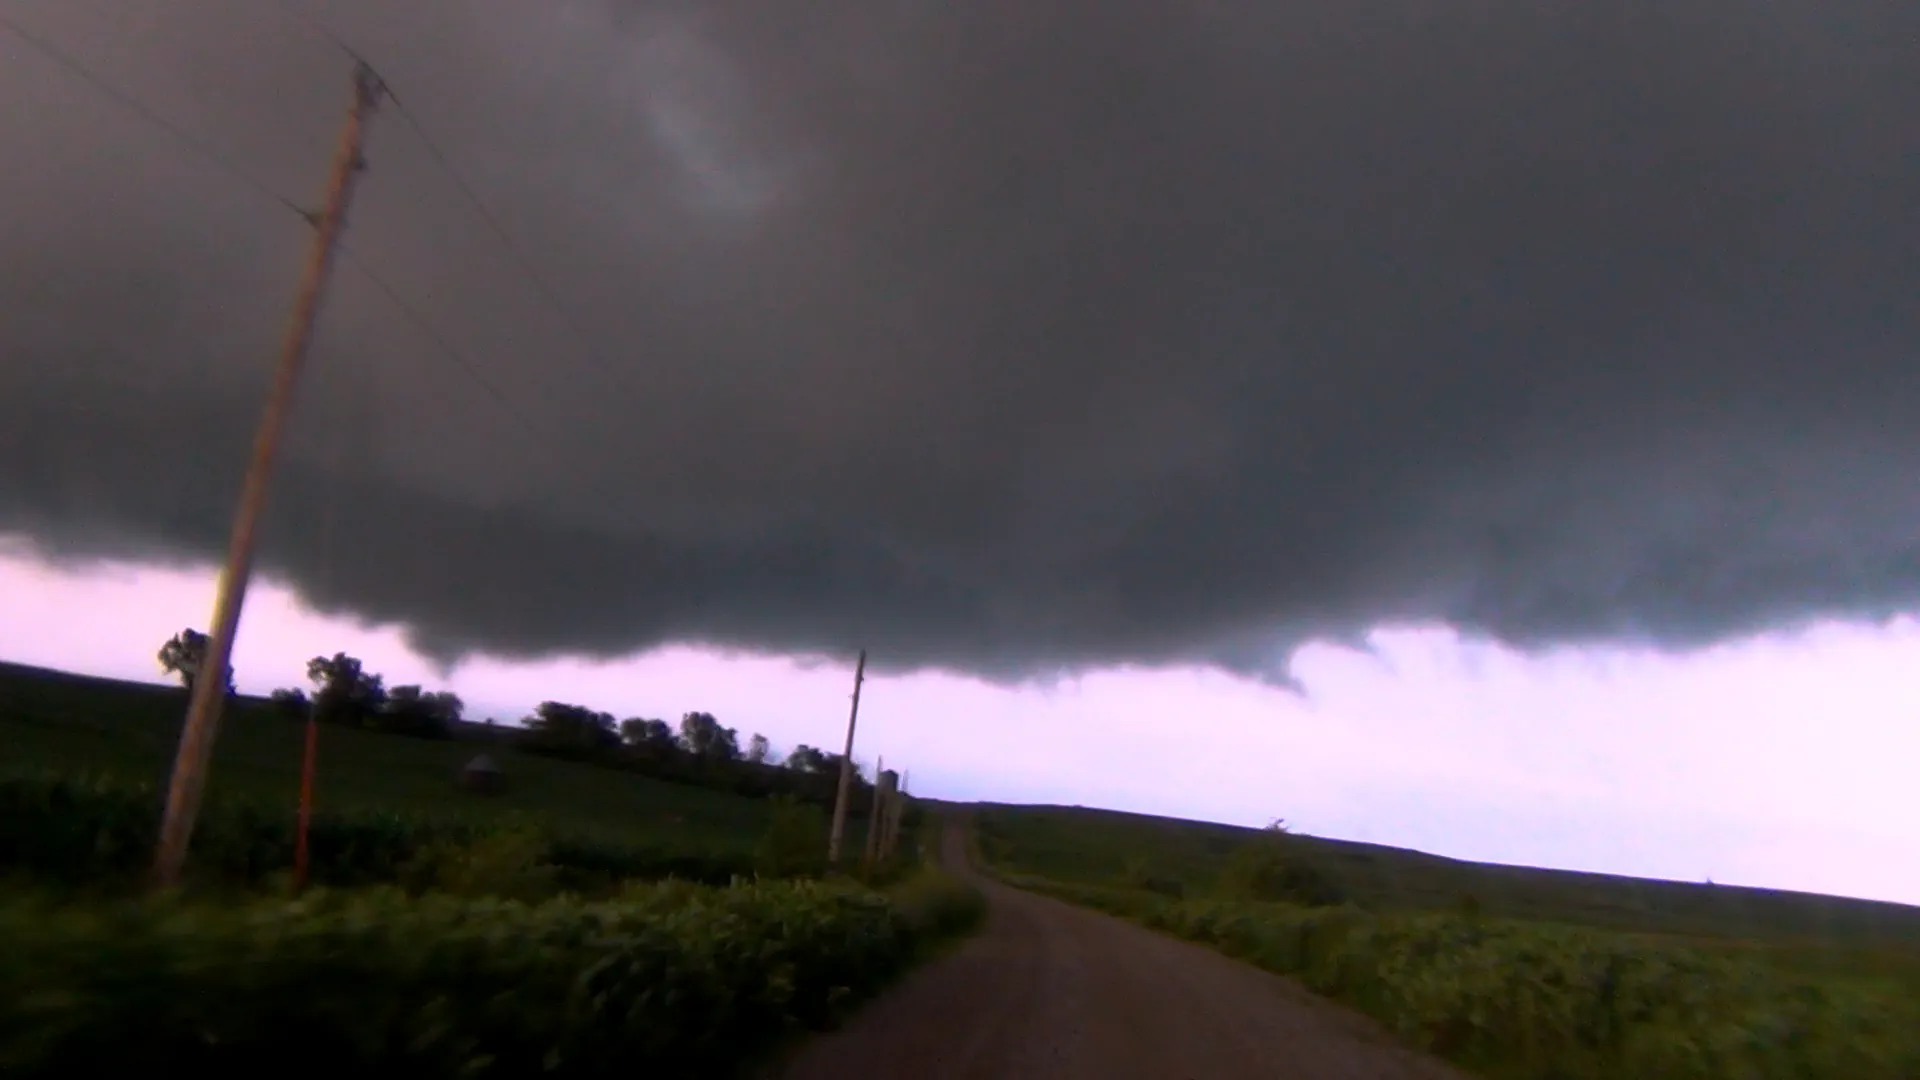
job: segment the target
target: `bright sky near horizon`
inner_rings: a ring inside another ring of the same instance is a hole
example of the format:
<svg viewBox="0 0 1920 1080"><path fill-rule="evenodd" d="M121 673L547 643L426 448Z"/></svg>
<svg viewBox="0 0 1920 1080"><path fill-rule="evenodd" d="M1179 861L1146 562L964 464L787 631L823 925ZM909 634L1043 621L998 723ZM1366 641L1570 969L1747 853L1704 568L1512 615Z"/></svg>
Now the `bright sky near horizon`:
<svg viewBox="0 0 1920 1080"><path fill-rule="evenodd" d="M1311 645L1296 660L1306 697L1198 669L1104 671L1048 687L1010 689L945 674L869 678L855 756L909 769L915 791L946 799L1080 804L1255 826L1280 815L1306 832L1486 861L1785 888L1920 904L1920 805L1910 780L1920 753L1920 623L1906 618L1878 628L1830 624L1747 640L1684 656L1615 649L1566 649L1531 657L1435 628L1380 629L1370 651ZM443 676L407 647L399 630L316 615L285 587L255 583L236 651L237 680L247 693L300 683L306 657L345 649L396 684L414 681L458 691L473 718L521 716L543 698L575 702L617 714L668 717L701 708L745 733L764 732L783 750L801 742L836 749L843 734L850 665L666 648L614 663L472 661ZM113 565L52 567L15 548L0 549L0 658L90 673L159 681L153 653L171 632L206 621L213 573Z"/></svg>
<svg viewBox="0 0 1920 1080"><path fill-rule="evenodd" d="M261 527L261 568L236 655L241 685L256 693L299 682L308 656L349 650L390 680L453 688L482 716L516 717L548 697L631 717L705 711L784 746L839 743L855 648L875 650L860 743L935 796L1088 804L1257 825L1280 815L1310 832L1494 861L1920 900L1920 621L1920 224L1915 112L1920 6L1903 0L1766 5L1720 0L1635 5L1217 4L1027 0L1014 4L449 0L12 1L0 22L0 658L155 681L160 641L205 619L245 459L349 85L361 55L393 89L368 127L367 160ZM73 561L83 557L207 564L190 572ZM625 661L512 663L486 657L592 655ZM1042 687L1013 683L1065 668L1089 674Z"/></svg>

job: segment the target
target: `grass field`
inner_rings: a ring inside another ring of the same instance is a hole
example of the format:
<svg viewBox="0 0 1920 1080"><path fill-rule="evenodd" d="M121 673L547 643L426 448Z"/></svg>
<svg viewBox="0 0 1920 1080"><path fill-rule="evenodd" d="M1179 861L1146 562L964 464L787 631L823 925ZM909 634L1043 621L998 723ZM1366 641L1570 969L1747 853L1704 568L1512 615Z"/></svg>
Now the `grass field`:
<svg viewBox="0 0 1920 1080"><path fill-rule="evenodd" d="M1758 957L1799 973L1896 981L1920 994L1920 907L1791 892L1653 880L1466 862L1393 847L1297 836L1297 849L1332 876L1355 903L1377 912L1458 911L1470 895L1487 916L1608 930L1712 952ZM1142 871L1180 882L1189 895L1207 895L1232 850L1257 834L1246 828L1084 808L992 806L979 809L984 854L996 865L1010 871L1079 885L1118 886Z"/></svg>
<svg viewBox="0 0 1920 1080"><path fill-rule="evenodd" d="M327 725L320 733L315 801L322 807L344 810L390 810L450 819L483 820L520 815L565 834L625 843L654 843L707 851L751 849L767 827L768 805L765 801L610 769L521 754L471 738L434 742ZM187 703L184 690L89 677L0 663L0 766L90 772L164 784ZM226 710L208 785L211 795L229 794L267 802L284 800L291 814L296 799L303 727L259 699L243 698ZM484 798L458 793L454 782L462 765L483 750L493 754L510 777L510 793ZM848 824L853 851L864 841L864 823L854 818Z"/></svg>
<svg viewBox="0 0 1920 1080"><path fill-rule="evenodd" d="M1614 1077L1781 1080L1909 1080L1920 1075L1920 908L1825 896L1470 863L1400 849L1306 837L1273 837L1250 829L1080 808L993 806L974 810L979 849L991 868L1013 884L1141 922L1288 976L1381 1020L1404 1041L1494 1080L1610 1080ZM1248 892L1248 855L1301 872L1311 868L1338 887L1300 900Z"/></svg>

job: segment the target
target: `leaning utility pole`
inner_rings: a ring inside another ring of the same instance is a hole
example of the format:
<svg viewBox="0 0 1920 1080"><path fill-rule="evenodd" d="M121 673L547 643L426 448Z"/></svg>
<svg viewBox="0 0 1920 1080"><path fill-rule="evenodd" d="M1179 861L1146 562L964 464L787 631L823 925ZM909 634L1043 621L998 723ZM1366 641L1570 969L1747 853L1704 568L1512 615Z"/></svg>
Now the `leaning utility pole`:
<svg viewBox="0 0 1920 1080"><path fill-rule="evenodd" d="M837 864L841 850L853 771L852 757L861 686L863 681L866 652L863 648L858 657L852 702L839 777L829 840L828 864Z"/></svg>
<svg viewBox="0 0 1920 1080"><path fill-rule="evenodd" d="M358 172L364 168L362 149L365 127L385 92L384 83L368 65L361 61L355 65L352 103L339 136L323 210L311 219L316 231L283 340L278 369L263 412L233 522L226 562L219 582L204 668L215 672L227 670L251 570L257 524L264 505L272 469ZM155 863L156 882L163 888L179 882L205 785L206 773L224 701L224 680L200 679L195 682L169 786Z"/></svg>

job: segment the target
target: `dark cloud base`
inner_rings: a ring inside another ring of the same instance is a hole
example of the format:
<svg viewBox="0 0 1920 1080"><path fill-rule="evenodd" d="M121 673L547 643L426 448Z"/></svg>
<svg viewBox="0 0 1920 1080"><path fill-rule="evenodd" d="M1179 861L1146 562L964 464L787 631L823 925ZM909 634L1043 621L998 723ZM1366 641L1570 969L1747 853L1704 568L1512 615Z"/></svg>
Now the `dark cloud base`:
<svg viewBox="0 0 1920 1080"><path fill-rule="evenodd" d="M346 269L332 298L262 560L321 606L404 623L431 655L617 654L672 640L805 653L869 648L889 666L936 666L1010 679L1097 664L1203 661L1282 680L1289 646L1394 620L1439 621L1523 647L1616 640L1683 648L1821 617L1876 619L1920 608L1920 153L1920 7L1890 2L1627 4L1567 13L1514 2L1267 5L1030 2L951 7L863 0L824 16L748 0L718 5L435 6L435 21L342 1L330 16L403 86L566 300L547 307L399 125L383 118L353 238L505 393L505 413ZM0 204L11 239L0 253L0 524L55 552L204 560L219 554L299 236L205 179L183 177L176 150L122 125L108 163L16 109L0 113L18 197ZM224 80L221 94L173 98L270 173L316 171L335 88L311 40L229 32L221 4L194 2L192 50L153 49L134 81ZM312 148L268 135L289 116L312 116Z"/></svg>

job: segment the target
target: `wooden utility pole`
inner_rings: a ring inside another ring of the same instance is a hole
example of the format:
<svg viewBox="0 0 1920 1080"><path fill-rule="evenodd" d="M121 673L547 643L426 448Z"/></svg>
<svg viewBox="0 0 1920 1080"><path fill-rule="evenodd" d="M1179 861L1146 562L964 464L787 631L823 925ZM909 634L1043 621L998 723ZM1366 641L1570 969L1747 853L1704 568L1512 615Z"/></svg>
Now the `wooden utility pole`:
<svg viewBox="0 0 1920 1080"><path fill-rule="evenodd" d="M906 774L902 773L894 783L889 785L889 811L886 824L882 858L891 858L897 845L898 833L905 807L905 796Z"/></svg>
<svg viewBox="0 0 1920 1080"><path fill-rule="evenodd" d="M888 795L886 811L884 817L880 856L883 861L892 857L893 851L893 827L899 806L899 797L898 778L888 785Z"/></svg>
<svg viewBox="0 0 1920 1080"><path fill-rule="evenodd" d="M852 756L861 688L863 682L866 651L861 649L858 657L852 701L829 838L828 863L837 865L841 851L853 772Z"/></svg>
<svg viewBox="0 0 1920 1080"><path fill-rule="evenodd" d="M871 858L877 864L886 861L886 830L893 803L897 773L882 770L877 772L875 783L875 810L872 823Z"/></svg>
<svg viewBox="0 0 1920 1080"><path fill-rule="evenodd" d="M883 792L884 756L877 758L874 788L863 848L863 867L870 869L875 863L878 853L881 816L884 809Z"/></svg>
<svg viewBox="0 0 1920 1080"><path fill-rule="evenodd" d="M323 209L313 220L315 234L283 340L278 368L261 419L233 521L227 558L217 590L205 668L216 672L227 670L251 570L258 519L264 506L273 466L358 172L365 167L361 152L366 124L386 91L383 82L364 61L355 65L352 103L339 136ZM205 786L207 769L224 701L224 679L200 679L195 682L171 777L156 856L155 878L162 888L178 884Z"/></svg>
<svg viewBox="0 0 1920 1080"><path fill-rule="evenodd" d="M887 779L887 821L881 825L881 834L879 834L879 858L884 859L892 859L895 845L895 833L900 823L900 807L905 804L900 801L900 784L906 783L906 773L895 773Z"/></svg>

